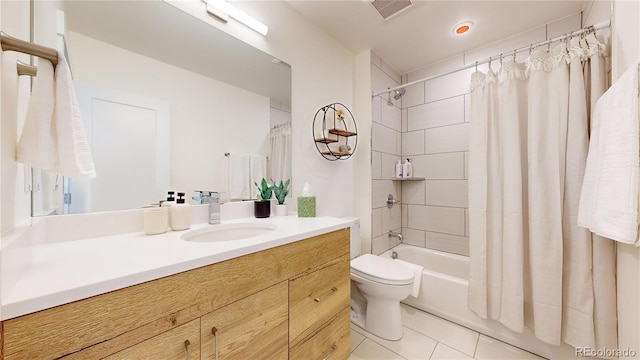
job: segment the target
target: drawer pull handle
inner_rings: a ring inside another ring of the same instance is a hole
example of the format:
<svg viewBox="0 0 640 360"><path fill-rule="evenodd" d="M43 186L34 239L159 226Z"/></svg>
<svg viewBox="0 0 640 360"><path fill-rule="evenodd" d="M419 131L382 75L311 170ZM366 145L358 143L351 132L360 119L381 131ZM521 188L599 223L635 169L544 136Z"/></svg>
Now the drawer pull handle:
<svg viewBox="0 0 640 360"><path fill-rule="evenodd" d="M326 360L328 359L337 351L338 347L338 346L334 344L335 345L332 345L331 351L321 360Z"/></svg>
<svg viewBox="0 0 640 360"><path fill-rule="evenodd" d="M214 337L215 355L215 360L218 360L218 329L215 327L214 326L211 330Z"/></svg>
<svg viewBox="0 0 640 360"><path fill-rule="evenodd" d="M338 291L339 290L335 287L332 287L330 291L326 294L320 297L318 297L314 298L314 301L319 303L320 302L334 293Z"/></svg>
<svg viewBox="0 0 640 360"><path fill-rule="evenodd" d="M190 345L191 345L189 340L186 340L185 339L184 344L186 351L186 356L187 360L189 360L191 359L190 352Z"/></svg>

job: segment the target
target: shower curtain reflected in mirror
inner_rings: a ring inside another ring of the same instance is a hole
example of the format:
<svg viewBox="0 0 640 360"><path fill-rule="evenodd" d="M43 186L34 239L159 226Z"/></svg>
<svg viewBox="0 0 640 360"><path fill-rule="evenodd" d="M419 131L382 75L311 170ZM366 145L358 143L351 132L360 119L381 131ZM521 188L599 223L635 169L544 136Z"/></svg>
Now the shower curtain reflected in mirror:
<svg viewBox="0 0 640 360"><path fill-rule="evenodd" d="M606 88L605 53L607 47L591 34L585 39L574 38L567 44L563 43L547 52L543 50L534 51L524 65L506 60L498 72L473 73L471 84L471 130L469 172L470 276L468 306L480 317L499 321L512 331L522 332L525 326L532 328L536 336L547 343L557 345L563 342L576 347L617 348L615 268L615 249L613 241L596 236L585 229L577 226L578 205L588 149L589 111Z"/></svg>
<svg viewBox="0 0 640 360"><path fill-rule="evenodd" d="M270 131L270 174L272 179L277 182L291 179L291 123L285 123L279 125L273 126Z"/></svg>

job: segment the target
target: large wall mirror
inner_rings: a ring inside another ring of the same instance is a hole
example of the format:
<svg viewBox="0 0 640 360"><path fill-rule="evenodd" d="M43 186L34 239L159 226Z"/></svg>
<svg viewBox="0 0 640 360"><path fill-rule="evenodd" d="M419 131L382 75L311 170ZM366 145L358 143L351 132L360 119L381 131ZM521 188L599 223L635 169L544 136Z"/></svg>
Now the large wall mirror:
<svg viewBox="0 0 640 360"><path fill-rule="evenodd" d="M277 180L291 178L290 157L272 146L290 147L291 70L289 65L239 40L163 1L71 1L34 1L34 34L53 30L41 19L56 18L60 41L58 47L65 46L74 79L74 83L96 167L97 178L90 181L77 181L34 169L33 216L43 215L132 209L154 204L165 198L167 191L185 192L190 200L196 189L228 192L235 175L229 168L233 154L267 159L265 177Z"/></svg>

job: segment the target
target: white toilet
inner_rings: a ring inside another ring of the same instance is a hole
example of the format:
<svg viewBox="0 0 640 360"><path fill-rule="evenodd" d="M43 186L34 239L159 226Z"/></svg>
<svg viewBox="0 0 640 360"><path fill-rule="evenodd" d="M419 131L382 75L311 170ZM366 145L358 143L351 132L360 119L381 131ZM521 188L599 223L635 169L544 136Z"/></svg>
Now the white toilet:
<svg viewBox="0 0 640 360"><path fill-rule="evenodd" d="M415 275L413 271L389 258L368 254L360 255L360 233L359 222L357 219L351 229L351 278L361 296L356 291L352 291L352 321L371 333L382 338L390 340L400 340L403 335L401 319L400 301L408 297L411 293ZM362 310L363 306L367 306L363 317ZM366 305L361 300L362 296L366 301Z"/></svg>

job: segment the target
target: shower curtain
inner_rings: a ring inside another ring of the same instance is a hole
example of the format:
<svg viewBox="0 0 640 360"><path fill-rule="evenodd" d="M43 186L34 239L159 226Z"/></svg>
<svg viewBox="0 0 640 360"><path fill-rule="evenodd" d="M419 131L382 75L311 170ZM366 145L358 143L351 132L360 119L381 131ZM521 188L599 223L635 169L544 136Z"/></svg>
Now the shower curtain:
<svg viewBox="0 0 640 360"><path fill-rule="evenodd" d="M275 181L285 181L291 178L291 123L285 123L283 124L272 127L270 131L270 176Z"/></svg>
<svg viewBox="0 0 640 360"><path fill-rule="evenodd" d="M563 342L576 347L617 348L617 332L615 273L615 249L613 241L596 236L585 229L577 226L577 213L588 148L589 111L606 88L605 54L606 46L590 33L586 38L574 38L547 51L539 50L532 52L525 65L506 60L498 72L473 73L471 83L471 126L469 172L470 273L468 307L480 317L499 321L512 331L522 332L525 326L532 328L536 337L550 344L558 345Z"/></svg>

